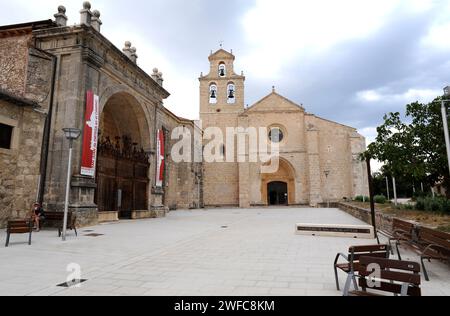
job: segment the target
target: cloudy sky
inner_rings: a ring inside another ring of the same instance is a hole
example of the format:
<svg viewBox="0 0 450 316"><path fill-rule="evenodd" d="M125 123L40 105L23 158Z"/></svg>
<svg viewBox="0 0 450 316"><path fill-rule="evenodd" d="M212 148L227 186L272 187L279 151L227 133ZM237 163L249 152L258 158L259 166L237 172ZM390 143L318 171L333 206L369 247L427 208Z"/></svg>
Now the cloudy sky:
<svg viewBox="0 0 450 316"><path fill-rule="evenodd" d="M218 49L221 41L226 49L232 49L237 57L236 64L237 72L243 70L246 76L246 103L252 104L269 93L273 84L281 94L305 106L308 112L358 128L370 141L376 134L375 129L382 121L383 113L403 110L405 104L418 100L429 101L441 94L442 87L450 82L450 0L444 0L268 0L189 0L92 0L92 9L101 10L103 24L102 33L121 49L125 40L129 40L137 47L140 66L149 73L157 66L164 74L166 88L173 94L166 102L166 106L182 117L198 119L198 78L201 72L208 72L208 52ZM67 0L13 1L1 0L0 25L52 18L59 3L66 6L70 24L78 23L82 1Z"/></svg>

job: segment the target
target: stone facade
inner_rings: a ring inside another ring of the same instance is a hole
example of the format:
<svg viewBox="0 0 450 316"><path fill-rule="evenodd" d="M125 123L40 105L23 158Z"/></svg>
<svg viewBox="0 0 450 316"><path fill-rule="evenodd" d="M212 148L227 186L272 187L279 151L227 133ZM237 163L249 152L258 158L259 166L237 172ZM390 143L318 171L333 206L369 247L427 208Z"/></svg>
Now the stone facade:
<svg viewBox="0 0 450 316"><path fill-rule="evenodd" d="M22 163L24 168L15 173L24 178L18 185L19 191L24 181L37 182L29 187L38 192L37 178L27 178L28 172L44 180L41 187L42 194L37 194L47 211L63 211L69 148L62 129L68 127L78 128L83 131L87 91L92 90L100 99L100 136L115 137L129 136L149 157L148 182L146 192L147 200L145 209L131 210L134 218L164 216L169 209L198 207L202 205L200 188L202 172L201 164L174 164L168 154L166 158L165 188L156 188L156 163L157 131L163 129L166 133L166 153L170 153L171 146L170 135L173 128L182 125L194 131L194 123L176 116L164 107L163 102L170 94L163 87L162 74L156 69L151 76L138 66L136 49L127 42L122 52L100 33L99 11L90 11L90 4L85 3L81 15L82 24L66 27L65 7L60 6L56 15L58 24L52 20L0 27L0 87L16 95L26 97L40 106L40 115L48 122L35 125L37 131L29 135L39 149L44 138L43 152L24 148L27 154L35 157L34 165L43 165L39 173L30 163ZM70 197L70 209L78 214L79 226L97 224L99 216L95 198L99 179L81 176L82 143L81 138L74 143L73 162ZM10 210L23 207L8 200L9 206L5 218L12 215ZM30 200L36 199L36 192L23 192ZM2 180L11 186L10 176L2 174ZM15 160L8 158L8 163L19 169ZM10 115L12 109L2 105L2 110ZM100 218L117 218L113 213ZM63 15L64 20L57 19Z"/></svg>
<svg viewBox="0 0 450 316"><path fill-rule="evenodd" d="M368 190L366 165L358 160L358 155L366 149L365 139L353 128L327 120L306 112L303 107L276 93L275 89L267 96L249 108L244 108L244 85L245 77L234 72L234 54L220 50L210 56L210 74L200 77L200 115L204 129L211 127L219 127L225 135L228 127L257 128L264 128L266 133L275 128L283 132L283 138L280 144L280 164L277 172L266 174L261 172L262 161L255 162L248 159L251 154L249 144L247 144L245 162L238 162L237 155L234 162L224 162L204 163L204 201L207 206L233 206L248 207L252 205L268 205L271 192L269 185L276 182L287 183L286 196L286 203L292 205L310 205L315 206L325 201L337 201L345 197L350 198L360 194L367 194ZM235 86L235 100L229 104L229 83ZM217 99L211 101L211 86L217 87ZM226 75L220 75L221 64L226 66ZM227 150L235 141L227 144Z"/></svg>
<svg viewBox="0 0 450 316"><path fill-rule="evenodd" d="M36 107L27 102L19 101L0 92L0 123L13 127L11 145L9 149L5 148L0 148L0 227L4 226L6 221L11 218L25 218L30 211L32 204L36 201L40 172L40 161L42 134L45 118L39 111L35 111Z"/></svg>

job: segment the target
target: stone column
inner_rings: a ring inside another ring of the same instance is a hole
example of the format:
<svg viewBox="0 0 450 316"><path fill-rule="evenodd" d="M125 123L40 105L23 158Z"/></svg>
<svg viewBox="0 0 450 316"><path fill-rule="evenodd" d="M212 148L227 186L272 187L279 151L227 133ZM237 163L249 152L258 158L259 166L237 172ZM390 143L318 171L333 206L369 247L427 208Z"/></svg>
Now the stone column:
<svg viewBox="0 0 450 316"><path fill-rule="evenodd" d="M239 151L239 147L236 147L236 156L238 165L239 173L239 204L240 208L249 208L251 204L250 189L251 184L250 177L250 164L249 160L250 156L249 149L249 134L240 132L237 136L239 140L239 138L245 139L245 150L241 154ZM238 118L238 122L237 126L245 130L247 129L249 124L248 120L248 116L242 116ZM235 144L239 144L238 140Z"/></svg>
<svg viewBox="0 0 450 316"><path fill-rule="evenodd" d="M348 198L353 198L360 195L365 196L369 196L368 179L367 166L365 162L360 160L360 154L365 151L366 147L366 141L362 136L355 132L349 136L349 140L351 149L351 155L352 163L351 167L352 179L352 196Z"/></svg>
<svg viewBox="0 0 450 316"><path fill-rule="evenodd" d="M317 207L319 203L322 203L323 201L321 190L321 170L320 166L319 143L319 130L315 127L311 125L307 131L307 142L308 160L309 180L310 202L311 207Z"/></svg>

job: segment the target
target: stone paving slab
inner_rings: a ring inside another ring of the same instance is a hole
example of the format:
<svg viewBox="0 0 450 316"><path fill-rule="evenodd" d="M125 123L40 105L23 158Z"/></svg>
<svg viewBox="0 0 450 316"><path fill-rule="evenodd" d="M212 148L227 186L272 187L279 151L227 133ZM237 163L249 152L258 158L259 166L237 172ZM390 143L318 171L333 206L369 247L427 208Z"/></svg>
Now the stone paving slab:
<svg viewBox="0 0 450 316"><path fill-rule="evenodd" d="M295 234L295 223L311 223L359 225L360 221L337 209L281 208L262 209L220 209L171 212L167 218L135 221L123 221L80 230L78 238L70 234L67 243L62 242L55 231L44 231L33 235L33 246L26 245L26 236L14 235L9 248L0 248L0 295L119 296L129 295L174 296L265 296L269 295L294 296L338 296L342 294L335 289L332 265L336 252L345 252L350 245L373 244L372 240L325 237L299 236ZM429 265L431 281L423 284L424 295L450 296L450 271L447 265L434 262ZM89 280L79 288L59 289L56 285L65 282L69 273L65 270L70 263L79 264L82 270L82 277ZM103 235L95 238L85 236L88 229ZM418 261L417 255L405 252L405 259ZM0 232L0 242L5 239L5 230ZM341 274L341 283L345 282L345 275Z"/></svg>

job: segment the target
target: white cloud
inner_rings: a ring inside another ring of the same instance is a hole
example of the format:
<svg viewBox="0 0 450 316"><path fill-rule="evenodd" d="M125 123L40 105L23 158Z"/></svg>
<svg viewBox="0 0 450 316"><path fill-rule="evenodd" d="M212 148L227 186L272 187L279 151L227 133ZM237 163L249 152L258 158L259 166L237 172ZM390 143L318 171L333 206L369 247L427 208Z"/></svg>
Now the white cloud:
<svg viewBox="0 0 450 316"><path fill-rule="evenodd" d="M410 89L404 92L400 93L392 93L388 92L386 88L383 88L375 90L367 90L358 92L356 95L357 100L367 103L383 102L384 103L409 103L418 101L424 103L432 101L433 99L442 94L442 90L428 89Z"/></svg>
<svg viewBox="0 0 450 316"><path fill-rule="evenodd" d="M247 41L251 44L252 49L248 55L244 57L246 66L251 73L260 76L274 76L281 67L288 64L297 56L321 53L331 48L338 43L348 40L364 38L376 31L384 24L386 16L397 7L401 0L382 0L376 1L344 0L340 1L320 0L313 1L305 0L257 0L255 7L244 16L243 25Z"/></svg>
<svg viewBox="0 0 450 316"><path fill-rule="evenodd" d="M450 50L450 43L448 40L450 33L450 2L445 1L433 0L433 5L439 4L439 9L438 13L434 18L433 23L428 32L427 36L421 40L422 45L423 45L427 48L442 50Z"/></svg>
<svg viewBox="0 0 450 316"><path fill-rule="evenodd" d="M380 95L377 91L371 90L365 90L367 91L362 91L357 93L358 100L359 99L368 102L374 102L378 101L382 99L382 95Z"/></svg>

